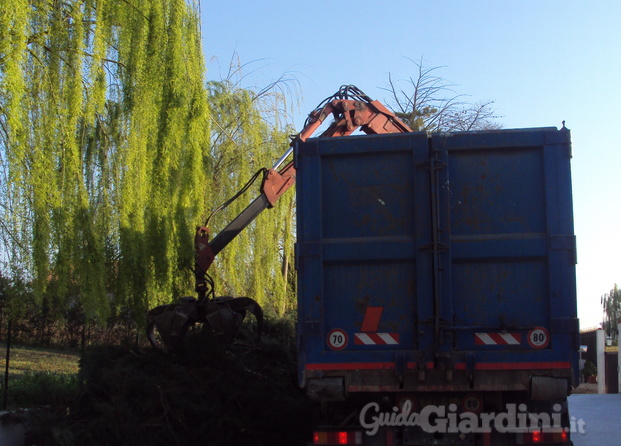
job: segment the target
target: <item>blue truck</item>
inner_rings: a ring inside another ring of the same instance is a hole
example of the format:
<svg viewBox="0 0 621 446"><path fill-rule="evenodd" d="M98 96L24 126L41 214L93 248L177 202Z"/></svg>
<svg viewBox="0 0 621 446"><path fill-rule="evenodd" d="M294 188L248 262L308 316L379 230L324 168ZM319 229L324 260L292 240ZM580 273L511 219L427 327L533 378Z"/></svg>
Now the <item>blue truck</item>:
<svg viewBox="0 0 621 446"><path fill-rule="evenodd" d="M310 398L321 403L322 424L314 435L314 444L410 445L477 445L570 444L573 422L567 407L567 397L578 378L578 326L575 281L576 244L573 226L570 131L564 127L433 134L415 132L341 138L312 138L296 143L293 162L297 171L297 226L298 318L297 327L299 382Z"/></svg>
<svg viewBox="0 0 621 446"><path fill-rule="evenodd" d="M575 421L568 413L567 396L577 382L579 348L575 277L576 251L572 212L570 130L549 128L453 133L414 132L391 111L352 85L342 87L310 113L302 131L292 139L290 147L271 169L261 169L237 195L215 209L214 215L240 196L256 178L262 177L261 194L210 241L209 219L196 230L195 297L184 297L174 304L158 306L149 312L147 333L153 346L164 351L182 350L186 330L197 322L207 325L224 345L231 345L247 311L255 315L260 329L264 315L259 304L249 297L215 297L213 282L207 273L216 256L264 210L274 206L281 195L297 183L297 231L298 313L297 330L299 381L309 398L320 403L322 419L312 441L318 445L481 445L570 444ZM311 136L330 115L335 119L317 139ZM351 136L358 128L367 135Z"/></svg>

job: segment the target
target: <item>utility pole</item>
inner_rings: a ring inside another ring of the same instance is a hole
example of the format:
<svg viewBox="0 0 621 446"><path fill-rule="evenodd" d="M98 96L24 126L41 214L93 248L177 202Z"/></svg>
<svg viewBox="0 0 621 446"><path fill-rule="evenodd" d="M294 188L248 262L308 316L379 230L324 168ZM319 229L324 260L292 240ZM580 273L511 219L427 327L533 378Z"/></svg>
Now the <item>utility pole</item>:
<svg viewBox="0 0 621 446"><path fill-rule="evenodd" d="M606 335L605 330L600 328L596 332L596 347L597 369L597 394L606 394L605 379L606 372L605 361L605 339Z"/></svg>

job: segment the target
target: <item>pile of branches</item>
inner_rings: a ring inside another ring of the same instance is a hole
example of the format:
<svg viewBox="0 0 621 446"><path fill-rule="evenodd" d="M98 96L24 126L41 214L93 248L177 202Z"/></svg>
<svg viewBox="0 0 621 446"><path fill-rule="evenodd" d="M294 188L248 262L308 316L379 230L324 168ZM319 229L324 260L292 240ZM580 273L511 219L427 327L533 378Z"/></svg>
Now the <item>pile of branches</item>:
<svg viewBox="0 0 621 446"><path fill-rule="evenodd" d="M211 334L199 332L190 337L184 355L170 356L148 349L140 350L121 347L100 347L86 351L81 359L80 390L70 407L36 411L28 444L63 446L76 445L284 445L303 445L309 443L317 417L317 409L303 394L297 386L293 326L289 322L268 320L261 345L234 346L234 351L222 349Z"/></svg>

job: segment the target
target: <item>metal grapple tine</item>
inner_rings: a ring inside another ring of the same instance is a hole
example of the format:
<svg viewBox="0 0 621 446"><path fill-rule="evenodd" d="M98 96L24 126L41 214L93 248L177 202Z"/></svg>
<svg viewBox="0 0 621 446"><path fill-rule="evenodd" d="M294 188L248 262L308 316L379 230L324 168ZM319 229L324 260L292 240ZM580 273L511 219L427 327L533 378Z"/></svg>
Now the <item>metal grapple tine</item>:
<svg viewBox="0 0 621 446"><path fill-rule="evenodd" d="M256 317L257 323L257 341L260 341L264 322L264 318L262 309L260 305L253 299L248 297L236 297L227 302L233 311L248 311Z"/></svg>

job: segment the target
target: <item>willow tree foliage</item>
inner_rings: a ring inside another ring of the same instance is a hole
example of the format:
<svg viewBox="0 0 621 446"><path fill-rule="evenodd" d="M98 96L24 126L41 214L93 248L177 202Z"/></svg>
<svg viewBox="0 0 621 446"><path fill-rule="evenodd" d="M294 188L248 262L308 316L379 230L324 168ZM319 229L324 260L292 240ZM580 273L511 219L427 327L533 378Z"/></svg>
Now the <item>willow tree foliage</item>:
<svg viewBox="0 0 621 446"><path fill-rule="evenodd" d="M36 297L50 301L60 310L69 304L81 304L89 317L104 316L122 304L138 309L163 300L188 288L178 280L180 265L188 266L192 248L188 241L188 228L203 204L201 191L205 181L205 153L209 145L208 106L202 79L204 72L196 13L184 0L125 2L98 0L16 0L0 6L0 107L2 168L3 252L5 273L25 275L33 285Z"/></svg>
<svg viewBox="0 0 621 446"><path fill-rule="evenodd" d="M293 130L283 124L281 113L287 108L286 96L272 88L256 91L237 87L238 83L229 78L223 81L208 83L212 125L211 142L211 167L213 187L207 190L209 200L216 204L220 204L236 194L257 171L270 168L289 146L289 135ZM293 210L295 194L292 190L283 195L274 208L265 211L230 244L219 256L211 273L218 287L219 294L246 295L279 312L285 311L294 305L294 290L287 286L293 272L290 265L294 240L292 236L294 232ZM213 219L213 233L218 232L256 198L259 192L259 182Z"/></svg>
<svg viewBox="0 0 621 446"><path fill-rule="evenodd" d="M82 306L87 317L102 319L122 307L131 308L138 317L148 308L192 291L193 232L210 208L234 192L256 167L267 166L287 145L286 134L274 120L262 115L269 95L257 94L224 81L206 86L197 10L185 0L14 0L0 3L0 250L3 276L31 283L38 303L45 301L59 312L73 305ZM222 257L215 274L222 292L251 295L261 301L271 299L286 308L280 261L291 248L291 241L282 242L292 220L284 218L292 193L282 207L256 222ZM223 221L243 205L240 201L220 217Z"/></svg>

